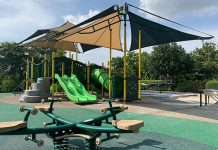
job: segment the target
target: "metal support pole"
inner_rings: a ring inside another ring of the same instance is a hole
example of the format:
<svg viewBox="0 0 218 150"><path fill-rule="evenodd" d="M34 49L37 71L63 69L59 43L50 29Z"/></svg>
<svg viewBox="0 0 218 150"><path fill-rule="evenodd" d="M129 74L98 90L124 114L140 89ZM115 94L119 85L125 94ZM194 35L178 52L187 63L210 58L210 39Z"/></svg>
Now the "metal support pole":
<svg viewBox="0 0 218 150"><path fill-rule="evenodd" d="M26 67L26 90L30 89L29 88L29 84L28 86L29 82L29 60L27 58Z"/></svg>
<svg viewBox="0 0 218 150"><path fill-rule="evenodd" d="M33 83L34 73L34 57L32 57L31 66L31 83Z"/></svg>
<svg viewBox="0 0 218 150"><path fill-rule="evenodd" d="M111 98L111 72L112 64L111 66L112 58L112 29L110 29L110 42L109 55L110 59L109 57L109 85L108 83L109 87L109 98Z"/></svg>
<svg viewBox="0 0 218 150"><path fill-rule="evenodd" d="M76 61L78 61L78 48L77 44L75 44L76 50Z"/></svg>
<svg viewBox="0 0 218 150"><path fill-rule="evenodd" d="M63 60L62 61L62 78L64 75L65 64ZM62 87L62 101L64 97L64 91Z"/></svg>
<svg viewBox="0 0 218 150"><path fill-rule="evenodd" d="M207 95L205 93L205 106L207 106Z"/></svg>
<svg viewBox="0 0 218 150"><path fill-rule="evenodd" d="M73 74L73 68L74 70L73 65L74 62L73 57L73 53L71 56L71 74Z"/></svg>
<svg viewBox="0 0 218 150"><path fill-rule="evenodd" d="M138 60L138 99L141 100L141 28L139 31L139 38L138 36L139 40L138 43L139 41L139 45Z"/></svg>
<svg viewBox="0 0 218 150"><path fill-rule="evenodd" d="M87 91L89 91L90 87L90 62L88 60L87 71Z"/></svg>
<svg viewBox="0 0 218 150"><path fill-rule="evenodd" d="M52 49L52 100L54 100L54 78L55 78L54 74L55 70L54 71L55 67L54 64L55 66L55 58L54 54L55 56L54 49Z"/></svg>
<svg viewBox="0 0 218 150"><path fill-rule="evenodd" d="M47 55L45 53L44 58L44 77L48 76L47 75Z"/></svg>
<svg viewBox="0 0 218 150"><path fill-rule="evenodd" d="M126 84L126 13L124 16L124 21L125 19L124 24L124 75L123 76L124 80L123 78L124 87L123 92L124 90L123 97L124 103L126 103L126 89L127 91L126 87L127 89Z"/></svg>
<svg viewBox="0 0 218 150"><path fill-rule="evenodd" d="M200 107L202 107L202 92L200 90Z"/></svg>
<svg viewBox="0 0 218 150"><path fill-rule="evenodd" d="M104 96L104 84L102 84L102 99ZM102 61L102 69L104 69L104 63Z"/></svg>
<svg viewBox="0 0 218 150"><path fill-rule="evenodd" d="M72 56L72 53L70 49L69 51L69 58L73 57Z"/></svg>

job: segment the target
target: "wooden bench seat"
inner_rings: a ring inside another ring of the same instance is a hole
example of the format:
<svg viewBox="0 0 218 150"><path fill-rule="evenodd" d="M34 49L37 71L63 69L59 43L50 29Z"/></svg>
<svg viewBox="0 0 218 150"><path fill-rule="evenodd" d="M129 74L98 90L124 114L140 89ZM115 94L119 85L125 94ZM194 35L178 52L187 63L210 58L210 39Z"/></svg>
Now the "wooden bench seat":
<svg viewBox="0 0 218 150"><path fill-rule="evenodd" d="M140 128L144 126L144 121L142 120L113 120L112 123L112 125L120 129L125 130L136 132L138 132Z"/></svg>
<svg viewBox="0 0 218 150"><path fill-rule="evenodd" d="M26 128L27 127L27 123L23 121L15 121L11 122L0 122L0 133L3 133L13 131L20 129Z"/></svg>
<svg viewBox="0 0 218 150"><path fill-rule="evenodd" d="M34 108L38 109L40 111L49 111L50 109L50 105L46 105L44 104L42 105L34 106Z"/></svg>

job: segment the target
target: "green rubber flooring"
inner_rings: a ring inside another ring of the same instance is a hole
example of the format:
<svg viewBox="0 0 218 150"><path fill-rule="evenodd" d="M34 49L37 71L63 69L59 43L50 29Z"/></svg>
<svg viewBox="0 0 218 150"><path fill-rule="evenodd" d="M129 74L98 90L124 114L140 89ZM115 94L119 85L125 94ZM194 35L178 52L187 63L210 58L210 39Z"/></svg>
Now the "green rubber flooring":
<svg viewBox="0 0 218 150"><path fill-rule="evenodd" d="M108 149L112 150L114 149L125 150L129 149L156 150L213 150L218 149L218 124L213 123L209 123L176 118L153 115L141 114L124 112L118 115L118 119L135 119L144 120L145 126L141 130L139 134L122 134L118 140L114 139L106 142L100 145L101 149ZM53 148L53 144L51 140L44 135L39 135L38 138L45 140L45 145L42 147L37 147L34 143L25 141L22 136L0 136L0 150L36 150L41 149L46 150L50 150ZM100 110L80 109L71 109L67 108L65 109L56 109L55 113L65 118L76 122L81 121L95 117L101 115ZM10 121L19 120L23 119L24 113L19 113L17 105L12 105L0 103L0 121ZM40 113L35 116L31 116L29 126L34 127L42 127L42 123L51 120L41 113ZM84 149L84 144L82 139L76 138L72 138L70 142L72 145L73 149Z"/></svg>

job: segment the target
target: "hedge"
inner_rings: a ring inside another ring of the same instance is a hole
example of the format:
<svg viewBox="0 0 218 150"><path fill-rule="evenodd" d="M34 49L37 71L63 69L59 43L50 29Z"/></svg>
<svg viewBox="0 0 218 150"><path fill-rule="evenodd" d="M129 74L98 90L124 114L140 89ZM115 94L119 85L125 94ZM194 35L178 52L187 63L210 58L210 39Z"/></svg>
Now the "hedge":
<svg viewBox="0 0 218 150"><path fill-rule="evenodd" d="M214 89L218 90L218 80L210 80L212 81L208 81L206 84L206 88L209 89Z"/></svg>
<svg viewBox="0 0 218 150"><path fill-rule="evenodd" d="M176 87L176 91L181 92L198 92L199 89L204 89L205 87L205 85L207 81L195 80L196 81L190 80L189 80L182 82L178 83Z"/></svg>

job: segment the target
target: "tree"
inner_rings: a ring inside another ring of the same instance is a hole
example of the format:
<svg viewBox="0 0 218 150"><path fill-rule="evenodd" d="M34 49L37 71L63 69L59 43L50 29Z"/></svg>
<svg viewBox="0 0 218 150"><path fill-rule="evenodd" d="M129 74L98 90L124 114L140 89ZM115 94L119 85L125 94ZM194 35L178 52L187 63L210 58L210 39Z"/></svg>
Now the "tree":
<svg viewBox="0 0 218 150"><path fill-rule="evenodd" d="M9 81L8 76L11 77L10 75L12 75L16 76L17 80L14 80L17 82L12 85L13 86L18 85L19 83L25 79L26 63L27 58L30 59L33 55L35 59L36 60L40 60L41 54L43 51L43 50L35 48L28 48L23 46L16 43L15 43L3 42L5 43L0 43L0 69L1 67L0 75L1 79L7 80L3 83L3 80L2 83L0 81L1 87L1 88L5 88L3 87L6 86L8 87ZM7 91L12 88L7 88L7 90L3 89L6 91ZM30 55L25 55L28 54Z"/></svg>
<svg viewBox="0 0 218 150"><path fill-rule="evenodd" d="M112 75L119 76L123 76L123 57L114 57L116 58L112 58Z"/></svg>
<svg viewBox="0 0 218 150"><path fill-rule="evenodd" d="M210 79L217 78L218 70L218 64L217 66L218 58L218 51L215 44L213 43L206 43L204 44L203 44L202 48L196 48L192 53L192 58L194 62L194 66L195 72L199 75L201 75L203 79Z"/></svg>
<svg viewBox="0 0 218 150"><path fill-rule="evenodd" d="M151 76L152 73L150 67L149 63L150 65L150 55L146 52L142 52L141 55L141 69L142 79L150 79L152 75Z"/></svg>
<svg viewBox="0 0 218 150"><path fill-rule="evenodd" d="M18 78L17 77L13 75L8 75L10 76L5 76L2 82L2 92L12 92L13 88L17 87L16 86L16 82L17 84Z"/></svg>
<svg viewBox="0 0 218 150"><path fill-rule="evenodd" d="M152 75L154 79L160 79L169 80L175 82L181 78L184 74L191 72L191 71L193 68L193 67L190 55L185 52L184 48L183 48L175 43L170 43L172 44L164 44L156 46L153 47L154 50L152 51L150 61L150 68L152 72Z"/></svg>
<svg viewBox="0 0 218 150"><path fill-rule="evenodd" d="M127 62L127 71L128 75L126 76L138 76L138 54L134 52L128 52L127 55L127 60L126 58Z"/></svg>

